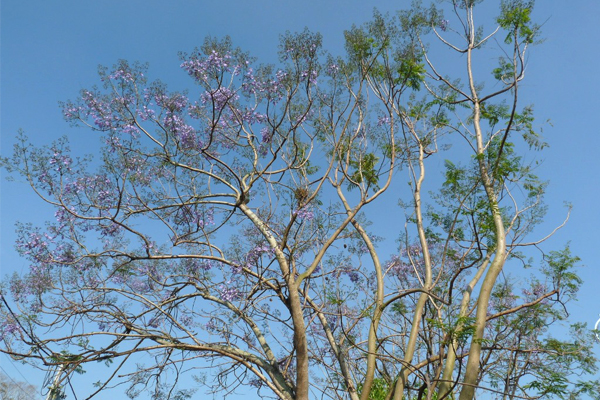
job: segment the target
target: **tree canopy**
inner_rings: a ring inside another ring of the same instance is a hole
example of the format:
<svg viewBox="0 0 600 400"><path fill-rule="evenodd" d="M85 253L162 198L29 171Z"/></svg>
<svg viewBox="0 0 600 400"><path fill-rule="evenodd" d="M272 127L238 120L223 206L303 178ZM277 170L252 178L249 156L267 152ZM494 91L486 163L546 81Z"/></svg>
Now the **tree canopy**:
<svg viewBox="0 0 600 400"><path fill-rule="evenodd" d="M345 31L345 57L325 52L320 34L308 31L282 34L277 65L261 64L226 38L209 38L191 53L181 53L181 67L192 82L188 92L170 91L164 82L149 79L148 65L121 60L111 68L100 67L100 84L61 104L66 121L99 133L102 145L94 156L72 154L67 137L45 146L33 145L22 132L12 156L1 160L6 171L25 178L39 197L56 208L55 219L43 226L19 224L17 249L31 264L28 274L8 276L1 284L0 350L17 359L60 370L58 384L92 368L99 378L89 397L123 383L130 398L148 394L154 399L184 399L205 391L222 394L254 392L261 398L299 399L473 399L480 396L501 399L600 397L600 383L588 378L598 370L592 350L593 331L573 322L570 334L555 336L549 327L567 324L567 303L575 297L581 281L577 274L578 259L567 246L546 250L545 241L555 233L535 230L547 211L543 199L547 183L536 176L533 154L546 148L531 106L519 102L528 49L539 42L540 27L531 20L533 1L503 0L493 27L477 24L477 0L451 0L434 7L418 5L392 16L375 12L371 22Z"/></svg>

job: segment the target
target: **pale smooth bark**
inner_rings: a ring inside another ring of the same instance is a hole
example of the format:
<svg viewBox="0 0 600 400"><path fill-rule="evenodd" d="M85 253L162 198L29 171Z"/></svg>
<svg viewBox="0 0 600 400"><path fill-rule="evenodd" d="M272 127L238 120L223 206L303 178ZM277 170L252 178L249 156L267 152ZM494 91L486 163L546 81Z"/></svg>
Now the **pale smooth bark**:
<svg viewBox="0 0 600 400"><path fill-rule="evenodd" d="M496 240L494 257L483 281L478 295L475 322L475 331L472 337L466 369L459 400L473 400L478 380L482 342L487 319L487 311L491 294L497 278L504 266L506 259L506 236L504 224L495 191L493 179L484 158L483 134L480 121L481 115L481 110L472 70L472 53L475 41L475 29L472 17L472 9L469 13L469 21L471 36L467 56L467 65L471 95L473 102L473 126L475 131L477 146L477 157L481 181L487 195L488 202L490 206L495 227Z"/></svg>
<svg viewBox="0 0 600 400"><path fill-rule="evenodd" d="M420 296L414 311L409 339L402 362L401 369L396 381L395 388L387 395L395 400L401 400L409 376L412 369L412 362L416 347L423 312L429 296L427 292L431 289L432 281L432 268L431 259L422 216L421 193L422 185L425 178L425 167L424 163L425 151L423 143L417 135L413 128L409 126L414 137L419 145L419 174L418 179L415 179L415 188L413 192L415 213L417 227L420 244L422 249L425 272L425 279L423 283L423 291Z"/></svg>

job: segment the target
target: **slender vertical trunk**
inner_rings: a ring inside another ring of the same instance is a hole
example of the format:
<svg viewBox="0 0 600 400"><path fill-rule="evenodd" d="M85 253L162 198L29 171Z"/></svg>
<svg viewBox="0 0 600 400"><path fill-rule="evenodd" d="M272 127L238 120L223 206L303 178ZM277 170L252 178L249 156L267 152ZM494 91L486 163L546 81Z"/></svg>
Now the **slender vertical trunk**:
<svg viewBox="0 0 600 400"><path fill-rule="evenodd" d="M459 400L473 400L478 379L482 342L486 323L487 311L491 294L497 278L505 264L506 256L506 242L504 222L498 205L492 177L485 160L484 153L483 134L480 123L481 111L472 71L472 53L474 42L474 27L472 23L472 10L469 21L472 33L467 54L469 81L473 103L473 122L477 143L477 157L479 165L479 171L482 183L487 195L488 203L490 207L495 227L495 252L493 260L482 284L477 301L475 331L472 337L463 384Z"/></svg>
<svg viewBox="0 0 600 400"><path fill-rule="evenodd" d="M291 282L290 287L289 303L294 329L294 344L296 355L296 395L295 400L309 400L309 377L308 350L306 334L306 328L301 301L296 285Z"/></svg>
<svg viewBox="0 0 600 400"><path fill-rule="evenodd" d="M300 298L298 285L283 252L279 248L276 240L269 229L259 217L248 207L244 203L239 206L242 211L255 225L274 250L276 258L282 273L285 277L289 292L288 305L292 319L294 331L294 337L293 342L296 355L296 387L295 400L309 400L309 395L308 348L306 334L306 328L301 300Z"/></svg>
<svg viewBox="0 0 600 400"><path fill-rule="evenodd" d="M361 394L361 400L366 400L369 398L373 382L377 357L377 350L378 344L377 335L377 331L382 312L384 295L383 274L380 262L375 248L370 238L362 226L353 219L352 223L354 227L363 239L370 253L376 273L377 285L375 304L375 308L370 326L368 340L367 369L364 383Z"/></svg>
<svg viewBox="0 0 600 400"><path fill-rule="evenodd" d="M455 336L450 343L447 357L438 394L438 398L441 399L448 396L449 393L452 389L453 383L452 383L457 353L456 352L458 343ZM489 263L489 255L479 268L476 274L464 290L459 314L459 318L465 317L467 314L468 307L471 297L472 291L479 281L487 267ZM455 330L457 334L463 329L464 324L460 323Z"/></svg>
<svg viewBox="0 0 600 400"><path fill-rule="evenodd" d="M394 388L388 396L393 395L393 400L402 400L408 377L411 371L411 364L415 353L421 320L428 297L427 291L431 289L432 278L431 265L431 260L422 216L421 199L420 193L425 176L424 158L425 154L423 144L416 134L414 134L415 138L418 142L419 146L419 176L416 182L414 192L415 210L418 234L423 256L425 272L424 288L425 292L421 293L415 308L409 339L406 349L400 372Z"/></svg>

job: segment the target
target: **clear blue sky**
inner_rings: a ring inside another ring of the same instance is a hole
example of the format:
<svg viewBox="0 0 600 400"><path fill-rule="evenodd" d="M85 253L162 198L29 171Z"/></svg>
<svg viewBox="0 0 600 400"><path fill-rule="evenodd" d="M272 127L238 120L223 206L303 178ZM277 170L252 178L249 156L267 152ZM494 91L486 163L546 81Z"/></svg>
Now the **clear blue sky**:
<svg viewBox="0 0 600 400"><path fill-rule="evenodd" d="M301 1L231 0L104 0L100 1L70 0L3 0L1 6L1 151L4 156L10 154L16 132L21 127L35 143L45 144L62 135L69 134L76 149L92 153L97 139L89 132L70 128L63 120L57 101L76 97L79 90L99 82L96 73L98 64L111 65L120 58L150 62L150 77L163 79L173 89L183 89L192 82L179 67L178 51L189 51L201 44L205 36L231 36L234 43L266 62L275 62L279 34L287 30L298 31L306 27L324 34L324 48L335 54L343 54L343 31L355 23L359 24L369 19L375 6L385 12L409 6L410 1L318 0ZM581 257L586 267L580 272L585 281L577 303L571 306L574 318L594 325L600 311L600 266L597 253L600 248L600 213L598 209L600 190L600 130L598 126L600 83L600 22L600 2L588 1L539 0L533 16L540 22L545 22L543 34L547 41L531 50L526 80L522 90L525 103L534 102L538 120L550 119L553 126L545 126L544 136L550 147L543 155L545 162L537 172L551 181L547 199L550 209L545 227L549 228L561 222L564 215L563 201L569 201L575 206L570 222L550 241L557 246L570 240L573 252ZM1 226L0 269L2 275L26 269L26 261L17 257L13 247L15 220L38 222L52 218L53 212L42 205L25 185L1 181ZM40 377L21 364L14 369L9 359L1 354L0 365L16 379L23 380L21 373L37 385ZM497 0L485 0L496 5Z"/></svg>

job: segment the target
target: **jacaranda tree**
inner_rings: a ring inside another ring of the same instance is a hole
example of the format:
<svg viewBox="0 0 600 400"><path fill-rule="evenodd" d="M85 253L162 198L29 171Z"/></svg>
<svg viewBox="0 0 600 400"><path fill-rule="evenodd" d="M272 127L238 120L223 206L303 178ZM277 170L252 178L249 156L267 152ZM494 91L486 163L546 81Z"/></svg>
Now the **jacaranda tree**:
<svg viewBox="0 0 600 400"><path fill-rule="evenodd" d="M123 383L131 399L148 391L153 399L190 398L194 392L255 393L261 398L300 399L514 399L599 397L598 384L580 376L597 371L590 332L582 325L572 325L573 333L553 338L548 327L567 318L565 304L574 297L581 282L575 271L579 259L566 248L547 250L543 242L554 233L533 231L546 212L543 200L546 183L535 176L530 154L545 148L530 106L519 102L528 48L539 41L539 27L531 21L532 1L504 0L494 26L476 24L476 0L451 0L436 8L419 6L390 17L375 13L371 23L346 31L346 57L335 57L322 51L320 35L307 31L281 36L278 66L261 65L226 39L208 38L199 49L181 56L181 69L190 76L190 92L171 92L161 81L148 81L146 66L120 61L112 68L100 68L101 86L81 91L78 99L61 104L67 122L99 132L103 141L96 158L72 155L66 137L45 147L35 147L21 133L13 156L2 160L7 171L25 178L38 196L56 208L55 219L43 227L19 224L17 250L31 262L29 273L5 278L2 287L0 350L19 359L57 370L62 385L77 372L92 371L100 378L87 397Z"/></svg>

